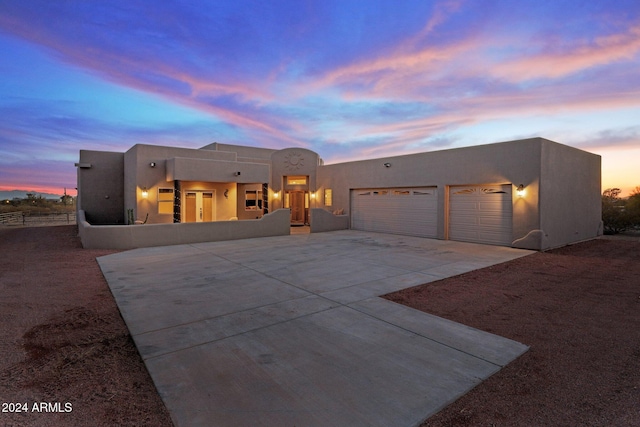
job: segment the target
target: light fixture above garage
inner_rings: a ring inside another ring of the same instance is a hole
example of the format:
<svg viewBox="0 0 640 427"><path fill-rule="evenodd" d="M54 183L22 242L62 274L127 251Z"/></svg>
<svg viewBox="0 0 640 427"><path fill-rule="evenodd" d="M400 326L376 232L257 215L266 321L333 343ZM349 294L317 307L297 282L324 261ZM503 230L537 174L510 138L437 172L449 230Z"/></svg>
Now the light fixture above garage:
<svg viewBox="0 0 640 427"><path fill-rule="evenodd" d="M516 192L517 196L519 197L523 197L525 194L525 189L523 184L521 184L517 187Z"/></svg>
<svg viewBox="0 0 640 427"><path fill-rule="evenodd" d="M141 190L141 194L143 198L147 198L148 196L148 191L146 187L143 187L142 192Z"/></svg>

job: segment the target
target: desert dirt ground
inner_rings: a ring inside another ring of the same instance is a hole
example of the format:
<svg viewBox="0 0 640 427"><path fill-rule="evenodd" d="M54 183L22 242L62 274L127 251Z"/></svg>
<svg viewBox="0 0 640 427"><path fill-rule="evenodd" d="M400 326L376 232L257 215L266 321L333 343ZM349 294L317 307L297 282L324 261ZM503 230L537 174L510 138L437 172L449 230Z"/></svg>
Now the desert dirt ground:
<svg viewBox="0 0 640 427"><path fill-rule="evenodd" d="M640 237L598 239L543 253L537 253L513 261L391 294L386 298L530 345L529 351L457 401L426 421L424 426L640 426ZM0 227L0 404L0 426L172 426L171 420L137 352L95 258L114 251L81 249L75 226L48 227Z"/></svg>

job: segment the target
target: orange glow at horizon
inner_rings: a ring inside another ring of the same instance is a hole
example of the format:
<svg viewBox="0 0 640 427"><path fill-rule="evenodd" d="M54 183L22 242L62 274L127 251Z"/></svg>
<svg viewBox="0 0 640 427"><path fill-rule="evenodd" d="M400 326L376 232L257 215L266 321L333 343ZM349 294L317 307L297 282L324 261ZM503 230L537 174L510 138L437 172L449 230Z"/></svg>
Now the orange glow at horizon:
<svg viewBox="0 0 640 427"><path fill-rule="evenodd" d="M640 156L640 148L633 149L615 150L617 149L601 150L598 154L602 155L602 190L610 188L619 188L621 191L620 197L628 197L635 187L640 186L640 168L638 167Z"/></svg>
<svg viewBox="0 0 640 427"><path fill-rule="evenodd" d="M47 194L63 195L65 191L65 188L44 186L32 185L25 185L17 184L12 186L0 185L0 191L8 191L6 192L17 190L31 193L42 194L46 193ZM77 190L74 188L66 188L66 194L70 196L77 196Z"/></svg>

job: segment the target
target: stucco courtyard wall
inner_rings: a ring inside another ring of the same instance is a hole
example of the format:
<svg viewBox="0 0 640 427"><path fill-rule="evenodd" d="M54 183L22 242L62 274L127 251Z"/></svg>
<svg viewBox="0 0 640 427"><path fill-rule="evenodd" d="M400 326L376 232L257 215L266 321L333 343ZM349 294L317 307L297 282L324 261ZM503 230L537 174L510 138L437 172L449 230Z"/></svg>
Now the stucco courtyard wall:
<svg viewBox="0 0 640 427"><path fill-rule="evenodd" d="M265 215L261 219L241 221L227 221L192 223L129 225L91 225L86 220L84 211L80 210L78 214L78 226L80 238L84 248L91 249L132 249L136 248L206 242L277 236L290 234L290 215L289 210L281 209Z"/></svg>
<svg viewBox="0 0 640 427"><path fill-rule="evenodd" d="M350 223L348 215L336 215L324 209L318 208L312 208L311 211L310 232L314 233L349 229Z"/></svg>

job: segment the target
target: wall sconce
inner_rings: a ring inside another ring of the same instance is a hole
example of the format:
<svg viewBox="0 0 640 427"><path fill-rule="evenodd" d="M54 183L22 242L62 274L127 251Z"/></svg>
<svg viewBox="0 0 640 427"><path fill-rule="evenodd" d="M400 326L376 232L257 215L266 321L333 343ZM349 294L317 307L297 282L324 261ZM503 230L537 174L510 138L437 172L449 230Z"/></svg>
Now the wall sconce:
<svg viewBox="0 0 640 427"><path fill-rule="evenodd" d="M235 172L234 173L235 176L240 176L241 174L241 172L239 171Z"/></svg>
<svg viewBox="0 0 640 427"><path fill-rule="evenodd" d="M149 165L152 169L153 168L156 166L156 163L154 162L150 162Z"/></svg>
<svg viewBox="0 0 640 427"><path fill-rule="evenodd" d="M316 194L314 193L316 192L310 192L310 195L311 199L315 199Z"/></svg>
<svg viewBox="0 0 640 427"><path fill-rule="evenodd" d="M225 189L224 194L225 199L228 199L229 189Z"/></svg>
<svg viewBox="0 0 640 427"><path fill-rule="evenodd" d="M525 194L525 189L523 184L521 184L517 187L516 192L517 196L519 197L523 197Z"/></svg>
<svg viewBox="0 0 640 427"><path fill-rule="evenodd" d="M141 194L143 198L147 198L148 196L148 191L146 187L143 187Z"/></svg>
<svg viewBox="0 0 640 427"><path fill-rule="evenodd" d="M280 192L276 191L273 193L273 197L276 199L280 198L279 197L279 193Z"/></svg>
<svg viewBox="0 0 640 427"><path fill-rule="evenodd" d="M387 168L391 167L391 163L387 162L383 164L386 168Z"/></svg>

